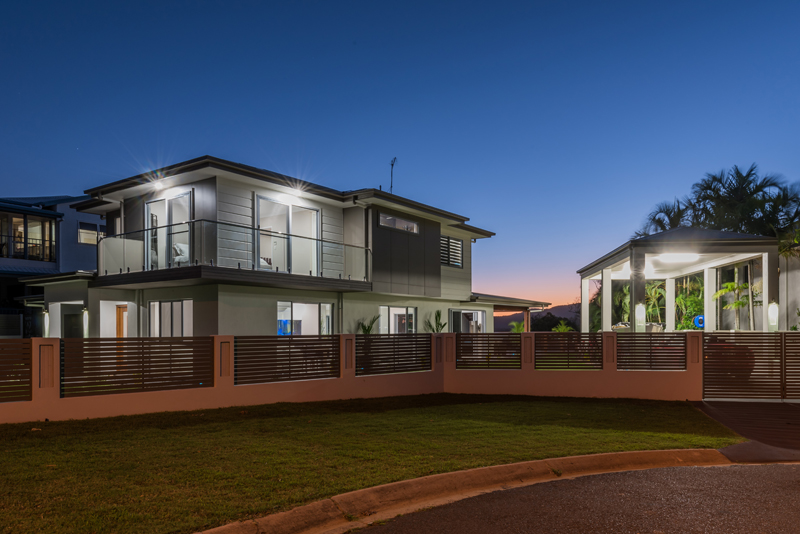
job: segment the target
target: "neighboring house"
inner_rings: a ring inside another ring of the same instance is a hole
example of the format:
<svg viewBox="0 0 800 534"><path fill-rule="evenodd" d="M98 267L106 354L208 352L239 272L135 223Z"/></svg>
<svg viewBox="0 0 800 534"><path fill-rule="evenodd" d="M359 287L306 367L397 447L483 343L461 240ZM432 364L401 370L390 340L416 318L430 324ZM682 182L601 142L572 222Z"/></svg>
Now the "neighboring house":
<svg viewBox="0 0 800 534"><path fill-rule="evenodd" d="M20 282L22 278L83 270L95 270L96 264L98 235L102 235L104 224L99 215L78 212L68 205L91 198L86 196L45 196L41 197L24 197L0 198L0 337L29 337L42 334L42 315L34 310L38 302L40 312L43 301L41 289L32 288Z"/></svg>
<svg viewBox="0 0 800 534"><path fill-rule="evenodd" d="M377 315L375 333L424 332L423 324L439 310L447 324L446 332L491 332L493 311L516 311L548 305L540 302L472 293L472 245L495 234L468 224L465 217L375 189L342 192L272 172L206 156L87 190L89 198L72 206L80 211L105 217L109 235L98 244L98 272L43 276L27 280L31 287L42 287L50 321L47 335L55 337L120 337L147 336L319 334L351 333Z"/></svg>

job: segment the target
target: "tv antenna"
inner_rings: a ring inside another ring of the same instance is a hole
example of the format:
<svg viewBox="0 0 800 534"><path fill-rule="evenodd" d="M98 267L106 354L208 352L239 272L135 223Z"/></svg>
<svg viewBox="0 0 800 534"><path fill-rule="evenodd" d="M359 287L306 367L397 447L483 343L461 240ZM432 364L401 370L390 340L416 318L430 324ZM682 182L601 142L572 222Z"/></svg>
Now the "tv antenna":
<svg viewBox="0 0 800 534"><path fill-rule="evenodd" d="M390 163L391 167L391 173L390 190L390 194L392 194L393 188L393 168L396 163L397 159L395 156L391 161Z"/></svg>

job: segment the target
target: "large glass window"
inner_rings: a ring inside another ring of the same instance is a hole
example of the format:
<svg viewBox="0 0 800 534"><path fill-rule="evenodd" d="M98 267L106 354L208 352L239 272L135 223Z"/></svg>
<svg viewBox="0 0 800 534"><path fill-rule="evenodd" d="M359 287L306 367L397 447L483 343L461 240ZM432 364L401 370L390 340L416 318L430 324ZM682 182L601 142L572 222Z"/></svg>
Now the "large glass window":
<svg viewBox="0 0 800 534"><path fill-rule="evenodd" d="M25 216L6 213L0 213L0 257L8 257L41 261L55 261L55 232L56 220L32 215Z"/></svg>
<svg viewBox="0 0 800 534"><path fill-rule="evenodd" d="M328 335L333 334L333 305L328 303L314 303L278 302L277 306L278 316L278 335Z"/></svg>
<svg viewBox="0 0 800 534"><path fill-rule="evenodd" d="M193 335L193 300L188 300L165 301L151 301L149 304L149 325L150 337L189 337Z"/></svg>
<svg viewBox="0 0 800 534"><path fill-rule="evenodd" d="M401 307L379 306L379 334L393 334L416 333L416 327L417 308L413 307Z"/></svg>
<svg viewBox="0 0 800 534"><path fill-rule="evenodd" d="M379 221L380 226L391 228L417 234L419 233L419 225L415 222L410 220L397 217L380 212Z"/></svg>
<svg viewBox="0 0 800 534"><path fill-rule="evenodd" d="M452 332L461 333L482 333L486 332L485 317L487 312L475 310L450 310L450 323Z"/></svg>

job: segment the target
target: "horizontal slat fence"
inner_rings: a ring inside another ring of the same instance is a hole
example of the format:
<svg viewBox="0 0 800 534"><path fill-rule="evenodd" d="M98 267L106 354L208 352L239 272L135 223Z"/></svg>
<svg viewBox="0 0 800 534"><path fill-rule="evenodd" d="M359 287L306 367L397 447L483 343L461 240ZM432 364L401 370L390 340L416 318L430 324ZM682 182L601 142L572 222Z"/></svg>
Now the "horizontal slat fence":
<svg viewBox="0 0 800 534"><path fill-rule="evenodd" d="M480 334L460 333L456 335L456 369L467 370L496 369L521 369L521 335L516 333L484 333Z"/></svg>
<svg viewBox="0 0 800 534"><path fill-rule="evenodd" d="M314 336L293 336L236 336L234 343L234 384L241 385L333 378L340 377L340 357L339 336L332 335Z"/></svg>
<svg viewBox="0 0 800 534"><path fill-rule="evenodd" d="M213 386L213 340L209 337L175 337L171 338L89 338L63 339L61 343L61 397L72 397L207 387Z"/></svg>
<svg viewBox="0 0 800 534"><path fill-rule="evenodd" d="M31 339L0 339L0 402L30 401L32 397L32 376Z"/></svg>
<svg viewBox="0 0 800 534"><path fill-rule="evenodd" d="M431 370L431 334L418 333L420 334L402 334L356 335L356 376L362 376L427 371Z"/></svg>
<svg viewBox="0 0 800 534"><path fill-rule="evenodd" d="M682 333L621 333L616 335L617 343L617 370L651 370L662 371L686 369L686 334Z"/></svg>
<svg viewBox="0 0 800 534"><path fill-rule="evenodd" d="M704 334L703 339L704 370L703 391L704 398L745 398L778 399L782 398L781 361L781 333L749 332L715 332Z"/></svg>
<svg viewBox="0 0 800 534"><path fill-rule="evenodd" d="M557 333L536 333L534 346L535 358L535 369L540 370L599 370L603 368L603 342L601 333Z"/></svg>

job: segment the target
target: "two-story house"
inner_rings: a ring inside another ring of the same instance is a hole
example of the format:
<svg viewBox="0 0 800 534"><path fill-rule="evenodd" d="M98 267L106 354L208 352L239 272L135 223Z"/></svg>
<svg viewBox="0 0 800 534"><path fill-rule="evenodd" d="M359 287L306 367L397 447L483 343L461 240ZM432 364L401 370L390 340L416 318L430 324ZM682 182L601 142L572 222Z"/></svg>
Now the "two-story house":
<svg viewBox="0 0 800 534"><path fill-rule="evenodd" d="M103 237L104 223L99 215L78 212L69 205L90 198L86 196L63 196L52 196L0 198L0 337L28 337L42 334L42 316L29 306L33 305L40 310L43 305L41 290L27 286L19 280L33 276L50 275L81 270L93 271L96 267L98 237Z"/></svg>
<svg viewBox="0 0 800 534"><path fill-rule="evenodd" d="M472 293L472 246L495 234L468 224L468 218L379 190L338 191L269 171L206 156L87 190L89 198L72 206L83 212L104 216L108 235L98 243L98 271L42 276L27 280L31 286L43 287L49 336L58 337L121 337L148 336L318 334L349 333L376 317L374 333L424 332L423 324L441 310L448 331L491 332L493 312L545 307L547 303Z"/></svg>

